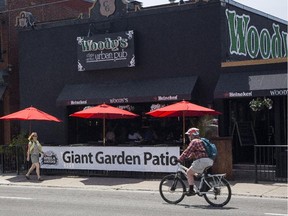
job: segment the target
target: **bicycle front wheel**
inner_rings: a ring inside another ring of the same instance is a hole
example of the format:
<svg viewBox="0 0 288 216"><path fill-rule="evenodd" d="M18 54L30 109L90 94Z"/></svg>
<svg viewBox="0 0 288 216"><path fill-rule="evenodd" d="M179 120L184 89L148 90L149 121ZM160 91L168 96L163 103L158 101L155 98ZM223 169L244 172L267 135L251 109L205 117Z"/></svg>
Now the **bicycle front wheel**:
<svg viewBox="0 0 288 216"><path fill-rule="evenodd" d="M215 207L222 207L224 206L230 201L232 193L231 192L231 188L229 182L225 179L224 178L220 179L212 179L212 178L208 180L209 184L211 187L208 192L204 194L204 197L207 202L211 205Z"/></svg>
<svg viewBox="0 0 288 216"><path fill-rule="evenodd" d="M180 202L184 199L185 194L183 193L186 191L186 187L182 179L177 176L178 175L172 174L171 175L165 176L161 181L159 187L159 191L162 198L164 200L168 203L171 204L176 204Z"/></svg>

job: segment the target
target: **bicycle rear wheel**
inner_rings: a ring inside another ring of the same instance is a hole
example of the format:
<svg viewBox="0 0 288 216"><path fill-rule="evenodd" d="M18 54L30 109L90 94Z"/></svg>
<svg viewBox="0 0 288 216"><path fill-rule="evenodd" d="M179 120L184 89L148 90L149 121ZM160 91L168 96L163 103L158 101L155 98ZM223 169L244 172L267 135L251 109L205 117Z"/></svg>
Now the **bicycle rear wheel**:
<svg viewBox="0 0 288 216"><path fill-rule="evenodd" d="M168 203L171 204L176 204L180 202L184 199L185 194L183 193L186 191L186 187L182 179L177 176L178 175L172 174L171 175L165 176L161 181L159 187L159 191L162 198L164 200Z"/></svg>
<svg viewBox="0 0 288 216"><path fill-rule="evenodd" d="M208 192L204 194L204 197L207 202L211 205L215 207L222 207L224 206L230 201L232 193L231 192L231 188L229 182L225 179L224 178L218 179L214 179L212 178L207 180L209 183L211 187Z"/></svg>

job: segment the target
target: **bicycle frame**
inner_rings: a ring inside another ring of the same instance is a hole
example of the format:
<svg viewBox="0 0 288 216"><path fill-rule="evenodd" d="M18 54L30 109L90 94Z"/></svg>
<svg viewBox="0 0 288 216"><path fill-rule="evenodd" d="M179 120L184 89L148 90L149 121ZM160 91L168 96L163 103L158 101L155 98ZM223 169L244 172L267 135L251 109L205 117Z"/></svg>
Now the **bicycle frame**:
<svg viewBox="0 0 288 216"><path fill-rule="evenodd" d="M207 167L204 172L200 174L200 182L198 186L195 183L195 188L196 192L199 196L203 196L201 195L208 193L206 192L201 192L200 190L204 183L205 183L211 188L221 184L222 178L226 176L226 174L207 174L206 171ZM181 178L181 175L178 174L182 173L185 177L187 180L187 172L188 168L183 165L179 163L178 162L178 166L176 174ZM211 183L212 181L213 185ZM208 180L209 178L209 182Z"/></svg>
<svg viewBox="0 0 288 216"><path fill-rule="evenodd" d="M196 182L194 189L197 195L202 197L203 196L206 201L211 205L215 207L222 207L226 205L230 201L232 193L231 192L231 188L229 182L224 178L225 174L207 174L208 166L204 171L204 172L199 174L195 180ZM186 194L188 186L187 181L187 174L188 168L178 162L178 167L176 173L164 176L160 182L159 187L160 196L161 196L163 200L170 204L177 204L183 200Z"/></svg>

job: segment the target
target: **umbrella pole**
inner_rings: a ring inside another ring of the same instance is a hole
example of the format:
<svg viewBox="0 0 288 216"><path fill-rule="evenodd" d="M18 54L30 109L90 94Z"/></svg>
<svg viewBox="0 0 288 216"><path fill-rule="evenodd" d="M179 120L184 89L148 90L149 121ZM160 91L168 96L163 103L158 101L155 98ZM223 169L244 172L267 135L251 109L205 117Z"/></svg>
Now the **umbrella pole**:
<svg viewBox="0 0 288 216"><path fill-rule="evenodd" d="M185 146L185 116L183 111L182 122L183 120L183 126L182 124L183 131L182 129L183 133L182 135L183 145L183 149Z"/></svg>
<svg viewBox="0 0 288 216"><path fill-rule="evenodd" d="M105 132L105 116L103 119L103 145L105 146L106 137Z"/></svg>

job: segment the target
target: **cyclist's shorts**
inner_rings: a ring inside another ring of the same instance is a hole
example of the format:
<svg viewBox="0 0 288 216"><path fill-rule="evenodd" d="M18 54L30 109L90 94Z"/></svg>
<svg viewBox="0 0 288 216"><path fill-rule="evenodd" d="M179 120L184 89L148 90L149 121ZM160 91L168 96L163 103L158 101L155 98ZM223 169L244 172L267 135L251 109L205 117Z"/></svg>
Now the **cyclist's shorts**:
<svg viewBox="0 0 288 216"><path fill-rule="evenodd" d="M194 161L193 162L191 165L191 167L192 171L193 171L197 173L202 173L206 167L214 165L213 164L213 160L209 158L201 158L199 159L198 159Z"/></svg>

